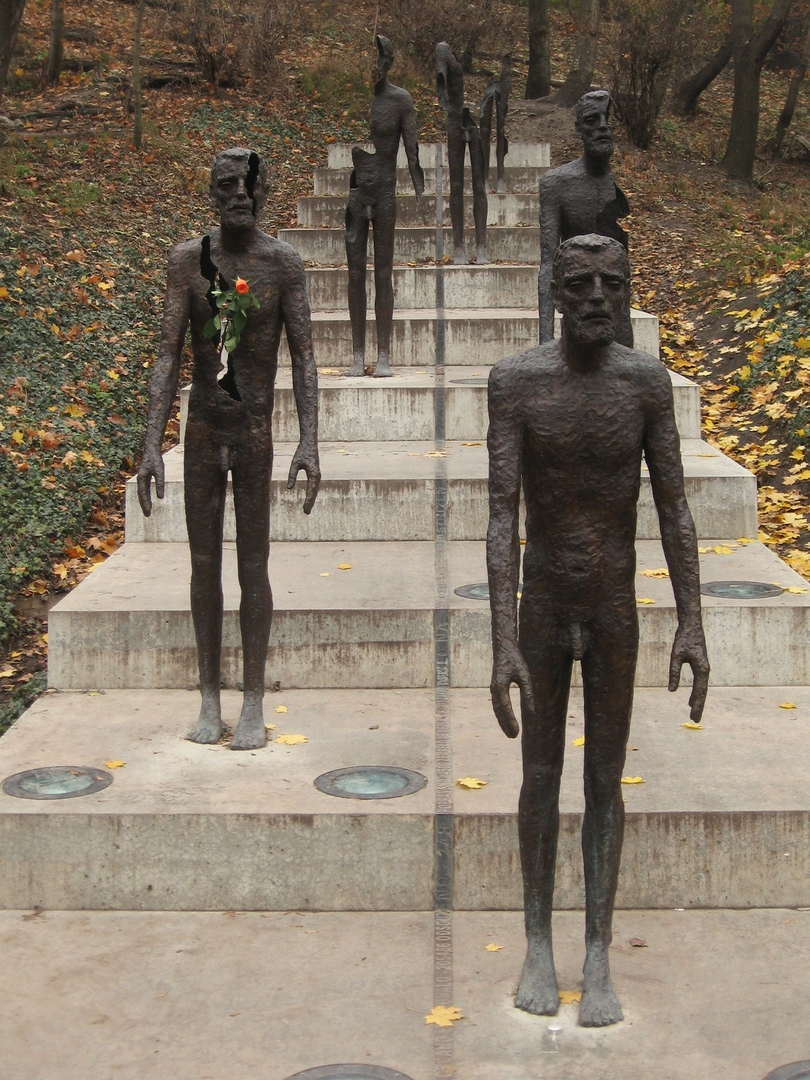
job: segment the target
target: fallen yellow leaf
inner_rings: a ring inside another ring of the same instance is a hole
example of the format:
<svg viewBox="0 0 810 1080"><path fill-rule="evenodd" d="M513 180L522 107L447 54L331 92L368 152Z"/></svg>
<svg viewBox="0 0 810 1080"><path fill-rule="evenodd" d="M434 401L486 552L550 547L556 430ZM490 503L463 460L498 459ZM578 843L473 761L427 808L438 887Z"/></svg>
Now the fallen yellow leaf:
<svg viewBox="0 0 810 1080"><path fill-rule="evenodd" d="M685 722L682 725L684 728L692 730L703 730L701 723Z"/></svg>
<svg viewBox="0 0 810 1080"><path fill-rule="evenodd" d="M287 713L288 709L287 706L281 704L277 706L275 711L278 713Z"/></svg>
<svg viewBox="0 0 810 1080"><path fill-rule="evenodd" d="M7 678L12 677L15 673L13 668L8 667L1 671L0 672L0 679L4 679Z"/></svg>
<svg viewBox="0 0 810 1080"><path fill-rule="evenodd" d="M347 563L343 563L345 564L340 564L338 567L339 570L349 570L352 568L351 564Z"/></svg>
<svg viewBox="0 0 810 1080"><path fill-rule="evenodd" d="M736 543L738 544L745 545L755 543L758 541L754 538L741 537L737 539Z"/></svg>
<svg viewBox="0 0 810 1080"><path fill-rule="evenodd" d="M791 586L784 589L783 591L787 593L794 594L804 594L808 592L807 588L796 586Z"/></svg>
<svg viewBox="0 0 810 1080"><path fill-rule="evenodd" d="M110 761L105 761L105 766L109 769L117 769L122 767L126 765L126 762L121 760L112 760Z"/></svg>
<svg viewBox="0 0 810 1080"><path fill-rule="evenodd" d="M475 777L466 777L457 779L456 783L460 786L467 789L474 790L479 789L486 785L487 782Z"/></svg>
<svg viewBox="0 0 810 1080"><path fill-rule="evenodd" d="M663 568L649 569L640 571L640 576L643 576L651 578L669 578L669 572L667 568L661 567Z"/></svg>
<svg viewBox="0 0 810 1080"><path fill-rule="evenodd" d="M462 445L470 447L475 446L479 446L483 444L479 441L471 441L467 442L463 442Z"/></svg>
<svg viewBox="0 0 810 1080"><path fill-rule="evenodd" d="M582 997L582 991L575 991L561 990L559 993L559 999L561 1004L570 1004L580 1002Z"/></svg>
<svg viewBox="0 0 810 1080"><path fill-rule="evenodd" d="M637 597L637 604L642 605L654 605L655 601L652 599L647 597Z"/></svg>
<svg viewBox="0 0 810 1080"><path fill-rule="evenodd" d="M712 550L719 555L727 555L732 553L733 549L726 545L715 545Z"/></svg>
<svg viewBox="0 0 810 1080"><path fill-rule="evenodd" d="M271 723L265 723L265 730L271 731L276 730L276 725Z"/></svg>
<svg viewBox="0 0 810 1080"><path fill-rule="evenodd" d="M626 777L622 777L621 782L622 784L631 785L636 785L646 783L640 776L632 777L628 776Z"/></svg>
<svg viewBox="0 0 810 1080"><path fill-rule="evenodd" d="M322 577L329 577L331 573L327 572L323 572L319 575Z"/></svg>
<svg viewBox="0 0 810 1080"><path fill-rule="evenodd" d="M577 747L585 745L585 737L581 736L580 738L574 739L572 745Z"/></svg>
<svg viewBox="0 0 810 1080"><path fill-rule="evenodd" d="M306 736L298 734L281 734L274 739L278 743L286 745L297 745L307 743L308 739Z"/></svg>
<svg viewBox="0 0 810 1080"><path fill-rule="evenodd" d="M495 952L503 950L503 946L493 943L490 943L485 946L486 951L491 952Z"/></svg>
<svg viewBox="0 0 810 1080"><path fill-rule="evenodd" d="M463 1018L464 1015L461 1010L455 1007L436 1006L425 1018L426 1024L434 1024L439 1027L451 1027L453 1023Z"/></svg>
<svg viewBox="0 0 810 1080"><path fill-rule="evenodd" d="M785 702L781 703L779 707L786 710L792 710L797 708L797 705L795 703Z"/></svg>
<svg viewBox="0 0 810 1080"><path fill-rule="evenodd" d="M447 455L445 451L433 451L425 454L424 456L430 458L442 458Z"/></svg>

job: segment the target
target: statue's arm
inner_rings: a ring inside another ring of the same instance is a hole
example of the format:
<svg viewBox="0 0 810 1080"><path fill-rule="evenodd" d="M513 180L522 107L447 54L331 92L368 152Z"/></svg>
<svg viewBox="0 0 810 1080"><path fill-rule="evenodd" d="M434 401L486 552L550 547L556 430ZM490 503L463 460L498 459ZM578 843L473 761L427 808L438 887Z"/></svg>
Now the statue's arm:
<svg viewBox="0 0 810 1080"><path fill-rule="evenodd" d="M185 265L185 245L174 247L169 257L160 346L154 373L151 380L146 432L141 463L137 475L138 498L144 515L149 517L152 509L151 482L154 477L156 496L162 500L164 493L164 467L161 449L163 437L177 390L182 350L190 314L190 285Z"/></svg>
<svg viewBox="0 0 810 1080"><path fill-rule="evenodd" d="M424 191L424 174L419 159L418 135L414 107L410 96L403 111L401 128L401 132L411 178L417 199L420 199Z"/></svg>
<svg viewBox="0 0 810 1080"><path fill-rule="evenodd" d="M489 456L489 520L486 551L492 626L493 666L490 690L494 712L503 731L511 738L518 736L519 728L510 699L510 687L514 682L521 688L521 700L533 709L533 694L529 672L518 644L517 627L517 595L520 566L519 522L522 432L520 423L515 419L515 395L510 391L508 373L497 365L490 374L488 394L489 424L487 440Z"/></svg>
<svg viewBox="0 0 810 1080"><path fill-rule="evenodd" d="M540 189L540 227L541 261L538 279L538 294L540 337L541 344L551 341L554 336L554 306L552 294L553 260L560 241L561 223L561 208L559 194L554 183L541 180Z"/></svg>
<svg viewBox="0 0 810 1080"><path fill-rule="evenodd" d="M288 489L294 488L298 474L303 469L307 478L307 488L303 509L306 514L310 513L316 499L321 479L318 448L318 394L317 369L313 353L310 309L306 290L305 273L302 261L297 254L292 253L287 271L287 284L282 293L282 312L291 358L293 387L299 422L300 440L291 464L287 484Z"/></svg>
<svg viewBox="0 0 810 1080"><path fill-rule="evenodd" d="M696 531L685 495L679 437L675 421L671 381L665 369L661 366L653 371L645 426L644 451L660 525L662 544L669 571L677 610L678 624L671 655L669 678L669 691L677 690L683 663L689 664L693 674L693 689L690 697L691 717L694 722L700 722L708 687L709 666L701 613L699 566Z"/></svg>

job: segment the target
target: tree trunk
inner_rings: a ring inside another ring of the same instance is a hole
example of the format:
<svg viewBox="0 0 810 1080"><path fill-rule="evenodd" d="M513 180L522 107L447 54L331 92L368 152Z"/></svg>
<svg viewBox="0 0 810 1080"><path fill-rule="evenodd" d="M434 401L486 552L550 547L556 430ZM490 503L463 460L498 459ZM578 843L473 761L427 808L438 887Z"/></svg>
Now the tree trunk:
<svg viewBox="0 0 810 1080"><path fill-rule="evenodd" d="M571 107L589 90L593 79L598 43L600 16L600 0L580 0L577 48L578 66L570 71L563 84L553 96L553 102L564 107Z"/></svg>
<svg viewBox="0 0 810 1080"><path fill-rule="evenodd" d="M695 112L698 98L725 68L732 57L733 47L730 34L724 41L709 62L695 74L681 82L674 94L671 107L672 112L676 115L684 117L691 115Z"/></svg>
<svg viewBox="0 0 810 1080"><path fill-rule="evenodd" d="M132 80L133 86L134 122L134 145L137 150L141 150L142 136L142 93L140 63L141 39L142 23L146 0L139 0L136 17L133 52L133 75Z"/></svg>
<svg viewBox="0 0 810 1080"><path fill-rule="evenodd" d="M0 100L2 98L6 83L12 55L16 42L26 0L4 0L0 5Z"/></svg>
<svg viewBox="0 0 810 1080"><path fill-rule="evenodd" d="M776 0L769 15L756 34L753 28L753 0L731 0L731 35L734 53L734 92L729 139L721 167L729 176L749 182L753 180L753 170L756 153L759 113L759 94L761 70L768 53L778 37L794 0Z"/></svg>
<svg viewBox="0 0 810 1080"><path fill-rule="evenodd" d="M528 0L529 44L529 64L525 96L528 100L549 96L551 90L550 75L550 59L548 5L548 0Z"/></svg>
<svg viewBox="0 0 810 1080"><path fill-rule="evenodd" d="M43 78L44 82L49 85L57 83L61 75L64 55L64 35L65 25L64 0L51 0L50 11L50 34L49 51Z"/></svg>
<svg viewBox="0 0 810 1080"><path fill-rule="evenodd" d="M810 22L808 22L807 32L804 42L800 62L792 77L785 104L777 122L773 145L773 153L778 153L781 148L785 133L792 120L801 84L810 65Z"/></svg>

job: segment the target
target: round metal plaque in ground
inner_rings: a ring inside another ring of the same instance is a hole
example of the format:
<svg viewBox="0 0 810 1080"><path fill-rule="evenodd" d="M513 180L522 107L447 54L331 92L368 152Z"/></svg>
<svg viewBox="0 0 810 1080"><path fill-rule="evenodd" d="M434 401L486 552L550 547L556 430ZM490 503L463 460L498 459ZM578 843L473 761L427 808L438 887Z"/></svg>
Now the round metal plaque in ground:
<svg viewBox="0 0 810 1080"><path fill-rule="evenodd" d="M784 1065L767 1074L764 1080L810 1080L810 1061L804 1061Z"/></svg>
<svg viewBox="0 0 810 1080"><path fill-rule="evenodd" d="M319 1067L294 1074L287 1080L411 1080L405 1074L384 1067L361 1064L339 1064Z"/></svg>
<svg viewBox="0 0 810 1080"><path fill-rule="evenodd" d="M455 594L465 598L477 600L489 600L489 588L487 582L463 585L454 590Z"/></svg>
<svg viewBox="0 0 810 1080"><path fill-rule="evenodd" d="M2 786L4 793L19 798L41 800L49 800L73 798L96 793L108 787L113 781L112 775L104 770L77 766L54 766L29 770L12 775L4 780Z"/></svg>
<svg viewBox="0 0 810 1080"><path fill-rule="evenodd" d="M469 377L465 378L450 380L450 385L459 385L478 386L487 385L488 381L488 377Z"/></svg>
<svg viewBox="0 0 810 1080"><path fill-rule="evenodd" d="M319 775L314 782L315 786L325 794L343 798L366 799L385 799L396 798L414 793L425 787L427 783L426 777L417 772L400 767L375 765L377 766L357 766L335 770Z"/></svg>
<svg viewBox="0 0 810 1080"><path fill-rule="evenodd" d="M765 582L728 580L703 583L700 590L702 594L722 598L740 600L753 600L774 597L782 594L784 590L780 586Z"/></svg>

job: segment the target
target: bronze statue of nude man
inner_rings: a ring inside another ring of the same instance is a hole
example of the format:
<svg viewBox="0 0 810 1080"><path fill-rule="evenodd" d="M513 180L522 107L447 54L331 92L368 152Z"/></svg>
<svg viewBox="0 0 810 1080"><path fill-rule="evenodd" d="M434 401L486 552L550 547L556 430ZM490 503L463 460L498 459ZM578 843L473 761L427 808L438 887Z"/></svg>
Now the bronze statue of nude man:
<svg viewBox="0 0 810 1080"><path fill-rule="evenodd" d="M522 717L523 782L518 809L528 948L515 1005L535 1014L554 1015L559 1004L552 948L551 921L559 820L558 798L563 761L568 696L573 660L581 660L585 715L585 811L582 835L586 900L586 954L580 1015L582 1026L603 1026L623 1019L610 977L608 951L624 828L624 808L620 786L630 722L638 644L638 623L634 585L636 520L642 452L648 468L679 618L669 668L669 690L677 689L683 664L692 667L691 718L700 721L710 675L701 617L696 533L686 500L670 378L659 360L617 344L615 337L629 286L629 266L623 246L611 239L589 234L572 238L559 248L554 263L553 298L563 317L561 338L496 364L489 379L490 516L487 549L493 640L492 705L501 728L512 739L520 732L510 699L510 684L519 685ZM518 524L521 486L526 506L526 540L519 618L516 598L520 569Z"/></svg>
<svg viewBox="0 0 810 1080"><path fill-rule="evenodd" d="M560 243L576 235L595 233L615 239L627 250L629 237L618 221L631 212L626 196L616 184L610 165L614 144L609 122L611 99L607 91L599 90L584 94L576 105L576 131L583 143L583 156L546 172L540 183L541 263L538 278L540 344L550 341L554 334L554 305L552 297L552 274L555 253ZM616 330L616 342L633 348L629 293Z"/></svg>
<svg viewBox="0 0 810 1080"><path fill-rule="evenodd" d="M418 200L424 192L424 176L419 160L417 133L413 100L407 91L390 83L386 77L393 63L394 51L390 41L381 35L376 35L377 57L377 75L371 112L371 138L376 153L370 154L359 146L352 149L353 170L350 181L350 192L345 217L345 240L348 268L348 298L352 337L353 361L349 376L363 376L365 372L366 316L367 309L366 274L369 223L373 222L375 305L377 356L374 377L391 377L390 352L394 304L393 271L396 218L396 170L400 138L404 145L412 182Z"/></svg>
<svg viewBox="0 0 810 1080"><path fill-rule="evenodd" d="M176 392L186 330L190 325L193 368L184 451L185 510L191 557L191 608L196 637L202 702L198 722L187 738L200 743L216 743L221 736L220 677L223 601L221 578L223 525L228 474L232 475L239 584L241 588L240 620L244 670L244 700L230 749L245 750L266 745L263 709L265 668L273 606L268 574L270 481L273 461L272 416L279 341L285 328L291 356L294 393L299 417L300 441L292 460L287 486L292 490L301 469L308 479L303 512L311 513L320 481L317 435L317 372L312 347L310 316L302 261L293 248L258 229L258 218L267 197L267 168L257 154L240 147L219 153L211 171L210 199L219 212L220 225L208 235L178 244L170 253L160 350L151 386L145 445L138 477L139 502L146 517L152 513L151 484L153 477L158 498L165 494L161 443ZM213 290L234 288L241 277L260 305L249 312L247 323L225 369L218 350L219 336L208 340L203 330L217 310Z"/></svg>

